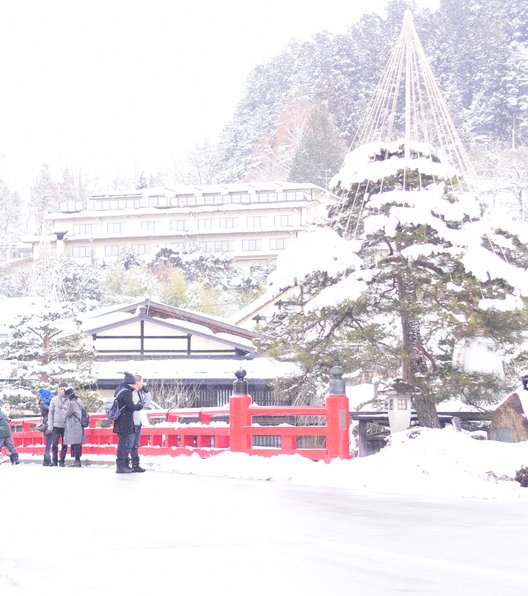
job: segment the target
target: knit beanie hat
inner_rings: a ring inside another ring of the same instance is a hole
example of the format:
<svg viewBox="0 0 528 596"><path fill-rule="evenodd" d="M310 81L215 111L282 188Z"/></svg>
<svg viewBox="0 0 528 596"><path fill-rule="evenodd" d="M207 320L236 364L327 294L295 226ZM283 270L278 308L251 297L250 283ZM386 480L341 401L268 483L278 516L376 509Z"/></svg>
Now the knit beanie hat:
<svg viewBox="0 0 528 596"><path fill-rule="evenodd" d="M49 389L43 388L41 388L37 390L43 402L47 404L49 404L52 394L52 393Z"/></svg>
<svg viewBox="0 0 528 596"><path fill-rule="evenodd" d="M65 391L64 393L65 397L70 398L70 399L76 397L74 389L72 387L68 387Z"/></svg>
<svg viewBox="0 0 528 596"><path fill-rule="evenodd" d="M124 373L124 377L123 382L126 384L135 384L136 382L136 378L134 374L125 371Z"/></svg>

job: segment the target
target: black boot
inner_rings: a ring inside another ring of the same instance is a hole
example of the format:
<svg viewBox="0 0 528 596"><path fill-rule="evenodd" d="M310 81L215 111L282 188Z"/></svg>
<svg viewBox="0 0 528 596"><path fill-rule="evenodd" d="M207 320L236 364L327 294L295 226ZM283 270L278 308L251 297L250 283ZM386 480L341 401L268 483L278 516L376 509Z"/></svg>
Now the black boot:
<svg viewBox="0 0 528 596"><path fill-rule="evenodd" d="M128 474L133 473L131 469L128 465L128 460L119 458L116 461L116 473L119 474Z"/></svg>
<svg viewBox="0 0 528 596"><path fill-rule="evenodd" d="M135 461L134 459L132 462L132 472L137 473L145 472L145 469L143 468L139 465L139 460Z"/></svg>
<svg viewBox="0 0 528 596"><path fill-rule="evenodd" d="M11 463L14 465L18 465L20 463L19 461L19 457L18 453L11 453L10 456Z"/></svg>
<svg viewBox="0 0 528 596"><path fill-rule="evenodd" d="M50 456L44 456L43 465L48 467L52 465Z"/></svg>

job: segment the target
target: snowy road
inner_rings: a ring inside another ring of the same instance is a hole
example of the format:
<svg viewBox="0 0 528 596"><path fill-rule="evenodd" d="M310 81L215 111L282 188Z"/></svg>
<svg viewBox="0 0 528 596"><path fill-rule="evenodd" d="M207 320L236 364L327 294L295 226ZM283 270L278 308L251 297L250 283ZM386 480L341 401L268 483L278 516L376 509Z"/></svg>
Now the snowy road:
<svg viewBox="0 0 528 596"><path fill-rule="evenodd" d="M285 484L198 477L151 471L141 475L119 476L107 467L48 469L37 465L1 466L2 512L0 522L0 592L1 596L55 592L74 595L115 593L126 594L313 595L385 595L389 594L522 596L528 593L528 520L525 503L470 500L436 500L386 496L352 491L295 487Z"/></svg>

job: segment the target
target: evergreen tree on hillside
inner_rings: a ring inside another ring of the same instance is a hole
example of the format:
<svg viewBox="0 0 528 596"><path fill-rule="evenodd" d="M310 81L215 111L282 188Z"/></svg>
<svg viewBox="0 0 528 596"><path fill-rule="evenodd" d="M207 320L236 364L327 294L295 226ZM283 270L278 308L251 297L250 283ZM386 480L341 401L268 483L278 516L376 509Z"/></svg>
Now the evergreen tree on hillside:
<svg viewBox="0 0 528 596"><path fill-rule="evenodd" d="M52 177L48 164L42 164L38 177L35 181L30 190L31 202L31 215L33 231L38 234L47 232L42 228L45 214L56 210L60 201L60 190L59 185Z"/></svg>
<svg viewBox="0 0 528 596"><path fill-rule="evenodd" d="M237 106L232 120L225 128L219 150L219 159L224 182L255 180L260 172L263 178L270 179L270 172L260 158L267 153L262 148L272 147L274 155L282 155L282 142L289 144L288 138L277 142L277 130L285 125L283 117L286 107L293 97L303 96L313 105L325 105L346 145L352 145L357 128L370 104L374 91L400 29L404 12L410 6L406 0L388 1L386 18L367 13L356 23L352 23L346 34L318 33L306 42L293 41L276 57L268 63L255 68L248 80L246 93ZM438 10L415 11L414 22L457 129L467 145L500 142L510 146L514 135L517 146L526 142L528 91L526 83L528 7L523 0L490 0L463 2L456 0L442 0Z"/></svg>
<svg viewBox="0 0 528 596"><path fill-rule="evenodd" d="M309 182L327 189L329 175L337 170L342 163L346 148L343 141L339 137L339 132L325 108L322 107L313 111L310 117L291 166L289 174L289 181L302 183Z"/></svg>
<svg viewBox="0 0 528 596"><path fill-rule="evenodd" d="M20 195L16 192L11 191L4 181L0 179L0 234L3 242L8 248L11 243L19 239L24 230L22 229L22 201ZM9 259L11 257L9 250L5 253L5 258Z"/></svg>

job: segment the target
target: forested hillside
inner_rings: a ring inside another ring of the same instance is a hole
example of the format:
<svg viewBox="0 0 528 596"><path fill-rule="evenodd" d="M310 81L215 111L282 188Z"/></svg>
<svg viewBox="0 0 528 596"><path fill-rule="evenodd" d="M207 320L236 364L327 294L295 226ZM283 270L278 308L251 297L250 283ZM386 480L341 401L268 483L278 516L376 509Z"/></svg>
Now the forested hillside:
<svg viewBox="0 0 528 596"><path fill-rule="evenodd" d="M401 28L404 10L409 6L405 0L392 0L388 6L386 19L370 13L349 28L346 34L319 33L306 42L292 40L281 53L269 62L256 67L249 78L246 93L237 106L231 122L224 129L220 144L220 171L223 182L278 179L311 182L325 186L329 177L339 169L344 154L353 138ZM484 171L489 165L481 153L493 146L495 156L498 150L522 149L528 142L528 4L523 0L443 0L436 12L424 11L415 14L415 25L458 131L471 152L480 156L477 167Z"/></svg>

